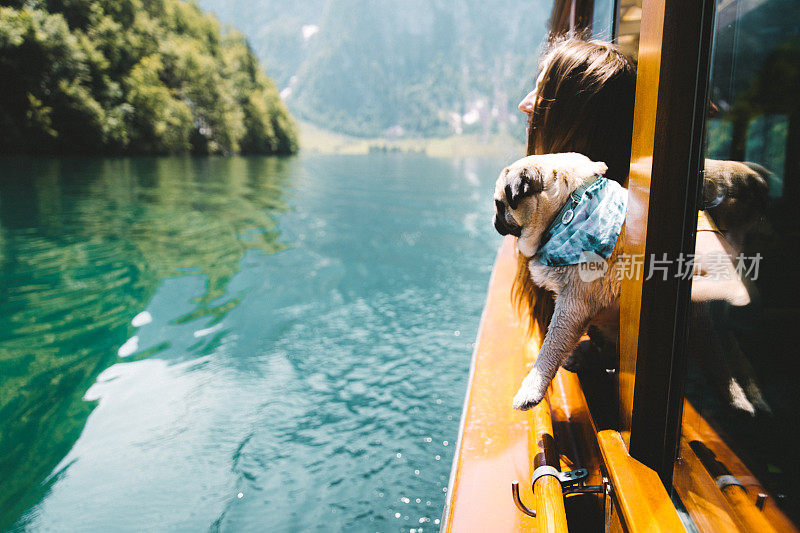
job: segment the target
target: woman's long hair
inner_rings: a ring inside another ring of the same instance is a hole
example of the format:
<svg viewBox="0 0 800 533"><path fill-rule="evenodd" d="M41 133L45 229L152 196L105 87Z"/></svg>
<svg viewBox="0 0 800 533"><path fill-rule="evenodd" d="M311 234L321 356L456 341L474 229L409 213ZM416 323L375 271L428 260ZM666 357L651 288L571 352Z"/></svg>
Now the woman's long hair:
<svg viewBox="0 0 800 533"><path fill-rule="evenodd" d="M540 71L544 72L537 86L537 97L530 117L527 148L527 155L568 152L582 153L594 161L604 161L608 167L607 177L623 183L629 170L636 73L636 64L614 44L595 40L587 41L573 35L553 39L540 60ZM531 329L537 327L541 333L545 332L553 312L554 294L533 284L528 267L529 259L518 253L518 269L512 289L512 301L520 313L529 315Z"/></svg>

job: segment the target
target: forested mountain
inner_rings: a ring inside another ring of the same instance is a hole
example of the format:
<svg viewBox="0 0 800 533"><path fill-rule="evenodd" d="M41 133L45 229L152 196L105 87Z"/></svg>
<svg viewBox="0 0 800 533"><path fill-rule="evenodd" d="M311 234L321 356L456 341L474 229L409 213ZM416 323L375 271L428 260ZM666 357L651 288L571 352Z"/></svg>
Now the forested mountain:
<svg viewBox="0 0 800 533"><path fill-rule="evenodd" d="M292 3L281 0L200 0L200 5L244 32L295 114L325 129L366 136L434 136L471 131L489 132L520 124L516 104L532 85L536 72L536 60L552 4L527 0L301 0Z"/></svg>
<svg viewBox="0 0 800 533"><path fill-rule="evenodd" d="M195 4L176 0L0 0L0 153L290 153L297 150L295 126L271 80L267 78L243 35L233 30L222 31L216 18L201 11Z"/></svg>

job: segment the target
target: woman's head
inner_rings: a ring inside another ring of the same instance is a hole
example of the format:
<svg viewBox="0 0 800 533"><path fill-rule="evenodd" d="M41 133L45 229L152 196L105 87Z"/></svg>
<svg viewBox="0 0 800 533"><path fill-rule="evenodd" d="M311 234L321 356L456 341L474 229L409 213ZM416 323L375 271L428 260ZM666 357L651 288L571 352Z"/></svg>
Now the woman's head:
<svg viewBox="0 0 800 533"><path fill-rule="evenodd" d="M628 173L636 75L636 65L613 44L600 41L585 41L573 36L556 39L545 52L540 62L540 74L535 88L520 104L520 109L530 114L528 145L528 154L540 154L572 151L582 153L594 160L605 162L609 168L608 176L619 181L624 180Z"/></svg>

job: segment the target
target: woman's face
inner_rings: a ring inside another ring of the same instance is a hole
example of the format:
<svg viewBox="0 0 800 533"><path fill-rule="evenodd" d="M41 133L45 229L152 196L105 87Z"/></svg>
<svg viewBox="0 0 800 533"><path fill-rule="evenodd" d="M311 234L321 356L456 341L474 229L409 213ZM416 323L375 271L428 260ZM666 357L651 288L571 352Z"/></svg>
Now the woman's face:
<svg viewBox="0 0 800 533"><path fill-rule="evenodd" d="M537 88L535 88L526 95L518 105L519 110L526 114L530 114L533 112L537 94Z"/></svg>
<svg viewBox="0 0 800 533"><path fill-rule="evenodd" d="M530 116L533 112L535 107L538 95L538 89L543 80L544 74L546 69L542 68L537 79L533 90L526 95L518 105L519 110Z"/></svg>

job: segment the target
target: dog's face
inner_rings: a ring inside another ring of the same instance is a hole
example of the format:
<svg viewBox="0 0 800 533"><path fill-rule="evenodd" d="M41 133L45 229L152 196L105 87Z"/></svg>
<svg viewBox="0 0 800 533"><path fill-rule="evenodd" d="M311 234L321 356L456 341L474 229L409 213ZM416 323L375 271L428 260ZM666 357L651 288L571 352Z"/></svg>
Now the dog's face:
<svg viewBox="0 0 800 533"><path fill-rule="evenodd" d="M495 207L494 226L501 235L514 235L518 237L518 247L521 253L527 257L531 257L536 253L542 234L568 199L570 194L585 181L597 174L604 174L608 168L603 162L594 162L581 154L573 153L552 154L528 156L515 162L503 170L497 180L494 196Z"/></svg>
<svg viewBox="0 0 800 533"><path fill-rule="evenodd" d="M753 226L766 211L769 204L769 170L758 164L706 159L703 186L703 198L706 208L723 231L738 233L744 233Z"/></svg>

